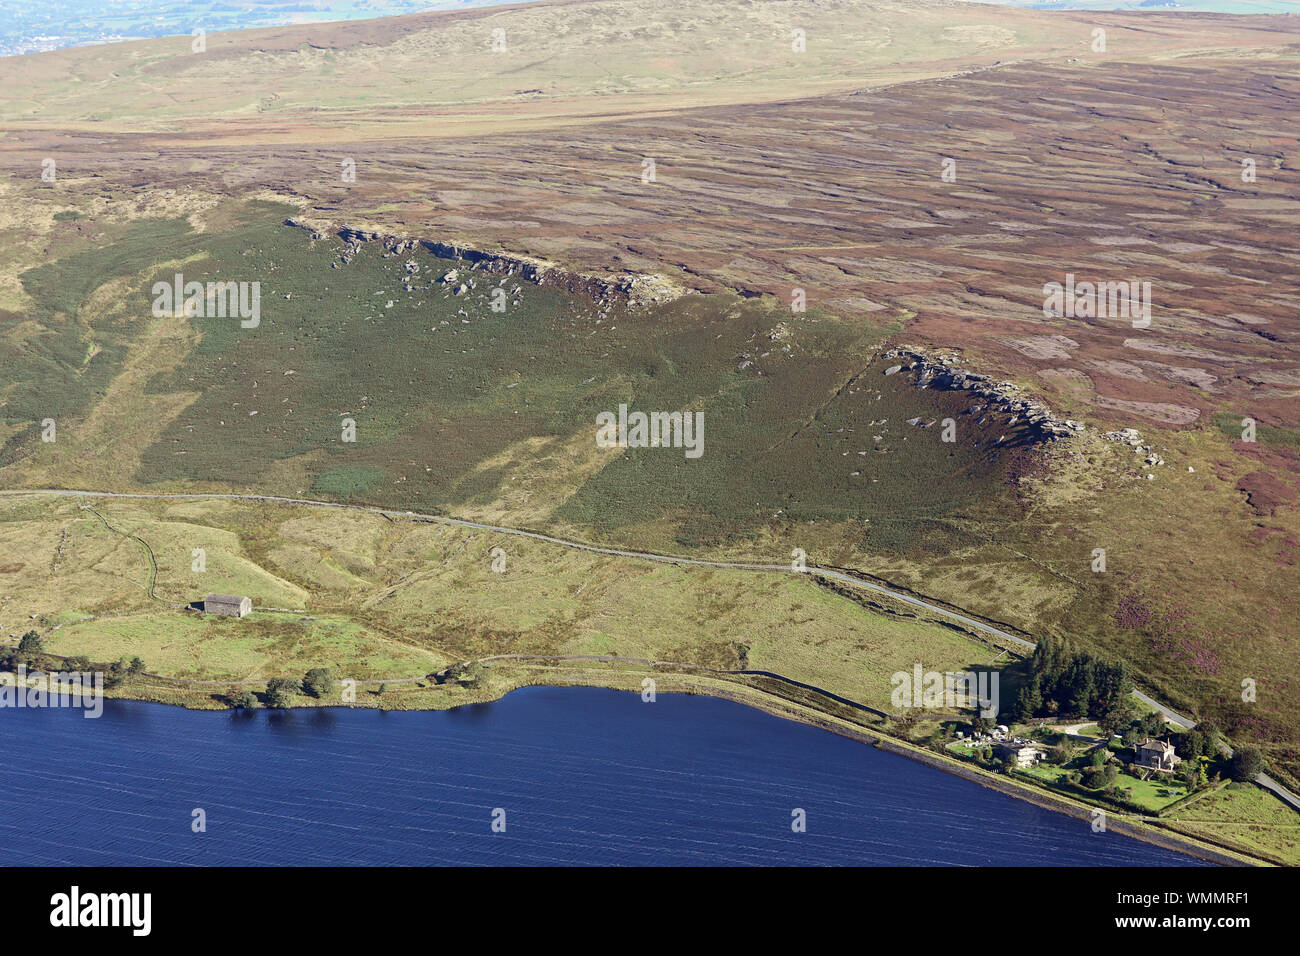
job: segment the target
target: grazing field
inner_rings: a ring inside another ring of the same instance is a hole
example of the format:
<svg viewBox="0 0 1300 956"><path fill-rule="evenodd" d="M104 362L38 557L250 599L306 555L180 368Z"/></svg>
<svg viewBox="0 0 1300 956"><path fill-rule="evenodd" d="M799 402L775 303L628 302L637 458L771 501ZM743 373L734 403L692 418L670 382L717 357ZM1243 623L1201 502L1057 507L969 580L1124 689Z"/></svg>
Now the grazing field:
<svg viewBox="0 0 1300 956"><path fill-rule="evenodd" d="M278 676L299 676L314 667L327 667L337 675L359 680L420 677L446 666L450 661L425 649L409 646L383 637L346 618L265 612L243 619L221 618L190 611L164 611L129 617L65 625L45 643L49 652L65 656L84 655L99 664L139 656L152 674L202 681L263 681Z"/></svg>
<svg viewBox="0 0 1300 956"><path fill-rule="evenodd" d="M1300 866L1300 822L1295 813L1272 794L1252 786L1230 785L1224 789L1177 810L1164 821L1169 828L1272 861L1281 865Z"/></svg>
<svg viewBox="0 0 1300 956"><path fill-rule="evenodd" d="M506 654L642 658L716 670L768 670L880 708L890 710L891 675L921 662L926 669L959 670L986 662L999 652L950 627L922 619L892 617L847 600L799 574L681 567L598 555L525 539L422 521L299 506L202 501L93 501L58 498L0 498L0 544L29 560L0 567L0 633L11 645L35 621L51 654L88 656L100 663L139 655L154 675L195 680L258 680L327 665L340 677L377 680L417 677L458 662ZM214 618L182 608L212 592L249 594L256 610L245 619ZM191 555L197 546L205 550L205 570L195 571Z"/></svg>

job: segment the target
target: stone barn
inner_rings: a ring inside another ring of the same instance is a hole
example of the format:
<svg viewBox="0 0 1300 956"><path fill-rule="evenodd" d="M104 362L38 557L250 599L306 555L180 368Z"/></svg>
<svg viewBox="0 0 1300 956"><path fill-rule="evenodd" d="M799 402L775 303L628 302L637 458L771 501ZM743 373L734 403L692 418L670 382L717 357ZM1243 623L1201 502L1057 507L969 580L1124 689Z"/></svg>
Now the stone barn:
<svg viewBox="0 0 1300 956"><path fill-rule="evenodd" d="M203 603L203 612L226 616L243 617L250 613L252 608L252 603L250 597L233 595L213 594L207 597Z"/></svg>

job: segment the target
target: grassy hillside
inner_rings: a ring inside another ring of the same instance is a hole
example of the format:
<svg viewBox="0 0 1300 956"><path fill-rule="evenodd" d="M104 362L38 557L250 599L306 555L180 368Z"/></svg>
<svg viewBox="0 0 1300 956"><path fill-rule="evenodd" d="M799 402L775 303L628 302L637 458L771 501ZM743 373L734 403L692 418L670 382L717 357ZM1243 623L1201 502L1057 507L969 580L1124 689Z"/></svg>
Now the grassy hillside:
<svg viewBox="0 0 1300 956"><path fill-rule="evenodd" d="M765 102L950 74L1016 59L1088 55L1099 14L1044 14L981 4L876 0L764 0L741 4L689 3L666 6L653 0L557 0L546 3L209 35L204 52L195 53L189 36L60 51L0 62L0 82L21 92L0 106L0 123L14 127L143 130L230 140L248 137L335 143L361 137L466 134L494 127L535 127L708 104ZM1265 43L1254 26L1204 21L1188 26L1109 14L1110 47L1127 58L1166 57L1215 46ZM805 48L796 53L794 30L804 30Z"/></svg>
<svg viewBox="0 0 1300 956"><path fill-rule="evenodd" d="M45 444L27 428L10 438L11 477L32 487L206 487L363 501L413 509L488 510L521 524L562 524L602 535L653 524L674 528L680 546L720 545L808 522L863 523L875 547L909 549L933 522L980 499L998 499L1025 432L1006 415L969 415L963 398L914 388L874 357L890 328L869 321L843 323L817 311L797 315L731 295L691 296L641 312L603 311L585 298L510 278L494 278L422 250L395 255L372 242L340 268L344 245L265 218L227 233L171 239L168 252L188 251L190 264L135 272L150 256L149 245L126 239L137 258L125 263L114 245L22 275L45 335L84 338L103 324L129 328L192 327L192 348L175 337L166 359L150 333L134 332L138 350L154 350L127 387L118 361L119 389L110 402L91 394L92 377L74 361L51 368L14 365L25 399L5 406L12 427L54 416L63 426L58 441ZM263 318L255 330L229 318L157 319L149 314L145 290L180 267L187 280L260 281ZM596 415L622 405L645 411L698 411L704 415L704 453L694 461L676 449L597 449ZM104 313L77 314L88 293L48 281L73 270L89 284L106 269L122 272L123 297ZM935 423L952 415L962 418L963 441L945 444ZM442 278L454 269L477 286L460 295ZM165 418L140 408L149 401L177 411ZM356 442L343 442L342 421L356 422ZM102 404L115 416L111 431L96 413ZM58 405L42 405L42 389L61 396ZM491 311L495 290L502 291L505 312Z"/></svg>
<svg viewBox="0 0 1300 956"><path fill-rule="evenodd" d="M1216 844L1264 858L1279 865L1300 866L1300 825L1293 811L1271 794L1258 788L1229 785L1226 789L1181 808L1168 817L1167 824L1173 830L1190 834Z"/></svg>
<svg viewBox="0 0 1300 956"><path fill-rule="evenodd" d="M320 666L333 667L337 676L379 680L419 677L458 661L503 654L614 655L723 669L749 668L775 671L881 708L889 708L890 675L921 661L927 669L961 669L993 659L999 652L942 624L882 614L833 594L802 575L675 567L573 551L555 545L427 523L293 506L256 506L217 502L80 502L69 499L0 499L0 546L23 559L0 566L0 635L11 644L32 624L48 632L46 649L60 655L85 655L98 662L139 655L154 674L198 680L257 680ZM177 608L212 592L234 592L252 596L256 611L243 621L210 617ZM206 551L206 571L193 571L192 552L198 546ZM495 548L502 548L505 568L494 571Z"/></svg>

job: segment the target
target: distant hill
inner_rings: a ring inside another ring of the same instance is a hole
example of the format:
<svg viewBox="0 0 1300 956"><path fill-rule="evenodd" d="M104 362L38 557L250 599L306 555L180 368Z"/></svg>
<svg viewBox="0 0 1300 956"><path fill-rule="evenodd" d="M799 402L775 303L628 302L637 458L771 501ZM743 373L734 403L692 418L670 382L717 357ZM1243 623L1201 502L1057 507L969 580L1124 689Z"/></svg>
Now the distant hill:
<svg viewBox="0 0 1300 956"><path fill-rule="evenodd" d="M843 0L835 4L804 1L721 4L696 0L666 6L658 0L557 1L209 34L202 53L194 53L189 35L55 51L21 59L0 58L0 81L11 93L0 105L0 125L166 132L306 141L455 135L518 126L521 111L529 128L720 104L773 102L961 74L1011 62L1092 57L1090 47L1098 16L1107 17L1108 55L1129 61L1173 59L1209 48L1241 48L1276 43L1262 18L1200 19L1140 14L1050 13L948 0Z"/></svg>
<svg viewBox="0 0 1300 956"><path fill-rule="evenodd" d="M1161 11L1212 12L1238 14L1271 14L1300 12L1300 0L969 0L969 2L988 3L1039 10L1108 11Z"/></svg>
<svg viewBox="0 0 1300 956"><path fill-rule="evenodd" d="M114 0L57 0L36 5L25 0L0 0L0 57L134 39L189 35L199 28L208 33L284 25L355 20L436 10L496 5L520 0L314 0L236 0Z"/></svg>

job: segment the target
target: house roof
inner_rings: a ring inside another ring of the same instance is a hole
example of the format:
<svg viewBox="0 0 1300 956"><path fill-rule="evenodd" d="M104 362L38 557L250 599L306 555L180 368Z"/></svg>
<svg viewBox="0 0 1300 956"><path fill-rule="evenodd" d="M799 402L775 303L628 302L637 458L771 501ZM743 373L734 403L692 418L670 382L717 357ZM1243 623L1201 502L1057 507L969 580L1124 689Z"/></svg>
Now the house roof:
<svg viewBox="0 0 1300 956"><path fill-rule="evenodd" d="M1008 749L1017 751L1032 750L1040 749L1031 742L1017 743L1007 741L997 741L994 746L998 749Z"/></svg>
<svg viewBox="0 0 1300 956"><path fill-rule="evenodd" d="M239 605L245 600L251 600L245 596L222 594L210 594L206 599L205 603L228 604Z"/></svg>

